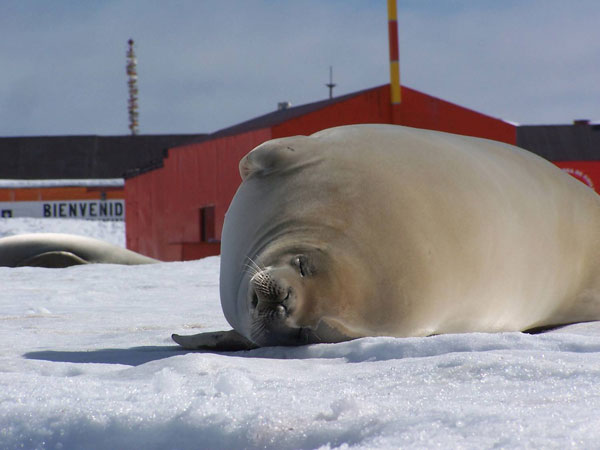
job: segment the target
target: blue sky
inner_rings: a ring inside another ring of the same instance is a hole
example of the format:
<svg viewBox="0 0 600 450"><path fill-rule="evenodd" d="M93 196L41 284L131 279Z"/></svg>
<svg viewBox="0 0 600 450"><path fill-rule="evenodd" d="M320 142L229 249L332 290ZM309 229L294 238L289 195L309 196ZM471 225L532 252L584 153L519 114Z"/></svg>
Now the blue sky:
<svg viewBox="0 0 600 450"><path fill-rule="evenodd" d="M84 134L127 135L125 54L129 37L136 41L140 96L140 133L207 133L274 110L281 100L298 105L326 98L329 65L334 67L335 96L388 83L387 9L385 0L171 0L109 0L105 1L47 0L1 0L0 13L0 136ZM600 120L600 6L596 0L524 0L520 1L398 0L401 78L407 86L499 118L520 123L569 123L575 119Z"/></svg>

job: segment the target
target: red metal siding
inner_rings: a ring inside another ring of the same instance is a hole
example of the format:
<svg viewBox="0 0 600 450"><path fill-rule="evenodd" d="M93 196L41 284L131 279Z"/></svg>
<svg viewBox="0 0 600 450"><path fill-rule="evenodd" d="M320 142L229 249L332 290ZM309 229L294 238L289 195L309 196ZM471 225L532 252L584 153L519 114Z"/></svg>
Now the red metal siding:
<svg viewBox="0 0 600 450"><path fill-rule="evenodd" d="M250 132L171 149L168 156L164 161L164 167L126 180L126 208L131 208L132 213L127 215L127 247L139 252L166 261L199 258L220 253L219 243L201 242L201 207L215 205L215 236L220 239L225 212L241 180L238 169L239 159L254 147L271 138L270 128Z"/></svg>
<svg viewBox="0 0 600 450"><path fill-rule="evenodd" d="M365 92L357 96L273 127L273 137L283 137L298 134L310 134L323 129L335 126L362 123L394 123L408 126L442 131L497 140L512 144L516 144L516 127L506 122L459 106L405 87L402 88L402 103L397 106L393 116L390 101L390 89L388 84Z"/></svg>
<svg viewBox="0 0 600 450"><path fill-rule="evenodd" d="M600 194L600 161L558 161L560 162L553 162L564 171L575 177L577 179L590 187Z"/></svg>
<svg viewBox="0 0 600 450"><path fill-rule="evenodd" d="M344 125L364 123L391 123L391 105L389 101L389 85L370 90L344 101L339 102L322 109L285 122L273 127L273 137L277 138L301 134L308 135L327 128Z"/></svg>
<svg viewBox="0 0 600 450"><path fill-rule="evenodd" d="M402 101L395 116L395 123L408 126L442 131L465 135L491 139L516 145L516 126L503 121L428 95L404 87L402 91Z"/></svg>

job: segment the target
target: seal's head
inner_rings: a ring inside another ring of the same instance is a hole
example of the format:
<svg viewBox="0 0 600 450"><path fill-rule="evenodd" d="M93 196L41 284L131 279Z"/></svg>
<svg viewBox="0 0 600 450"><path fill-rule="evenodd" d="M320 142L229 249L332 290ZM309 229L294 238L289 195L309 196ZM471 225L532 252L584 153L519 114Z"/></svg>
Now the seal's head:
<svg viewBox="0 0 600 450"><path fill-rule="evenodd" d="M343 162L343 158L334 157L323 150L333 148L312 137L297 136L267 142L252 150L240 163L240 173L243 180L232 201L225 217L222 234L220 280L221 303L226 318L236 332L260 346L309 344L315 342L334 342L365 334L354 328L364 314L363 301L374 290L370 267L361 256L369 247L355 232L364 227L362 218L355 219L356 199L359 188L352 180L352 173Z"/></svg>
<svg viewBox="0 0 600 450"><path fill-rule="evenodd" d="M321 306L326 298L331 296L334 282L331 278L331 273L327 266L327 258L323 251L314 250L299 253L295 252L285 252L270 260L267 266L253 266L253 273L247 285L247 300L250 313L250 339L258 345L297 345L314 341L314 335L324 312Z"/></svg>

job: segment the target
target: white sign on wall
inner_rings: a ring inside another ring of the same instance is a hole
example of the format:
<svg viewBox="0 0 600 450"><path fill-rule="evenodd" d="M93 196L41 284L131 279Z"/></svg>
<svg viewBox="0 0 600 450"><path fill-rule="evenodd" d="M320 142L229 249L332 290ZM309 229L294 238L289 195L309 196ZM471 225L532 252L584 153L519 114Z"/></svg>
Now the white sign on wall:
<svg viewBox="0 0 600 450"><path fill-rule="evenodd" d="M125 216L125 204L124 200L71 200L67 201L35 201L13 202L0 202L0 217L4 218L19 217L52 218L74 218L94 220L124 220Z"/></svg>

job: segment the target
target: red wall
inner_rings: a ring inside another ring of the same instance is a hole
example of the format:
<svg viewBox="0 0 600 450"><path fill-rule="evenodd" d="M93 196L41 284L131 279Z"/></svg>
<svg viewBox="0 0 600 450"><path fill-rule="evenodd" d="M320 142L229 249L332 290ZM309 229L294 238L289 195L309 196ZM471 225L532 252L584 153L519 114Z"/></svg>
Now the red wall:
<svg viewBox="0 0 600 450"><path fill-rule="evenodd" d="M553 163L577 179L590 187L600 194L600 161L560 161Z"/></svg>
<svg viewBox="0 0 600 450"><path fill-rule="evenodd" d="M371 123L394 123L408 126L442 131L497 140L512 144L516 144L516 129L514 125L503 121L416 91L406 87L402 87L402 102L392 114L389 85L384 85L364 92L347 100L336 103L328 107L288 121L273 127L273 138L282 137L298 134L311 134L320 130L344 124Z"/></svg>
<svg viewBox="0 0 600 450"><path fill-rule="evenodd" d="M203 243L200 239L200 207L214 205L216 216L215 228L219 239L226 210L240 182L238 167L239 160L254 147L271 138L270 128L171 149L162 168L125 180L127 247L147 255L169 261L199 258L220 253L219 243Z"/></svg>
<svg viewBox="0 0 600 450"><path fill-rule="evenodd" d="M516 145L516 127L509 123L431 96L403 87L402 92L402 102L396 110L394 123L414 127L449 132L464 135L491 139ZM385 90L389 93L389 86L385 86Z"/></svg>
<svg viewBox="0 0 600 450"><path fill-rule="evenodd" d="M395 123L494 139L514 144L516 140L516 128L510 124L406 88L402 89L403 103L393 112L389 98L389 84L365 91L347 99L272 127L171 149L164 163L165 167L125 180L127 246L131 249L162 260L188 260L217 254L221 251L218 243L201 242L200 208L215 205L215 238L219 240L225 213L240 181L237 162L251 149L268 139L301 134L307 135L329 127L360 123Z"/></svg>
<svg viewBox="0 0 600 450"><path fill-rule="evenodd" d="M312 112L273 127L273 137L277 138L300 134L308 135L327 128L344 125L363 123L391 123L391 107L389 99L389 86L384 86L366 91L352 98L335 103L323 109Z"/></svg>

